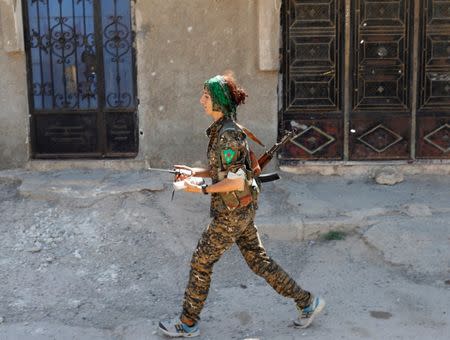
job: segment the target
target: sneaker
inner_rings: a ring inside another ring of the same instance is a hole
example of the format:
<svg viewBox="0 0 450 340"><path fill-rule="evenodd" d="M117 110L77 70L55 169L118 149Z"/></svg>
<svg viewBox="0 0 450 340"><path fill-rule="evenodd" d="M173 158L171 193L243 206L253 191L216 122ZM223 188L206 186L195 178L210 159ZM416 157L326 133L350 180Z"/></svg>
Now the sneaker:
<svg viewBox="0 0 450 340"><path fill-rule="evenodd" d="M298 311L299 309L300 316L299 314L299 319L294 321L295 325L301 328L305 328L309 326L312 322L315 316L316 316L324 309L325 305L325 301L323 298L319 297L315 297L310 305L302 309L301 308L297 306Z"/></svg>
<svg viewBox="0 0 450 340"><path fill-rule="evenodd" d="M197 323L191 327L186 324L182 322L178 318L174 320L164 321L159 322L159 328L161 332L168 336L173 337L195 337L201 334Z"/></svg>

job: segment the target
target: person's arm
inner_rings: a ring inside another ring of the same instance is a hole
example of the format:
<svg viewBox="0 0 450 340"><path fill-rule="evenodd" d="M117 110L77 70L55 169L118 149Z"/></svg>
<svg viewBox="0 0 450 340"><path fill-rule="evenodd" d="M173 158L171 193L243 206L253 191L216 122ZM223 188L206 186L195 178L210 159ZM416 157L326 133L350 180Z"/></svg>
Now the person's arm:
<svg viewBox="0 0 450 340"><path fill-rule="evenodd" d="M245 163L248 150L244 135L237 131L229 131L221 134L219 141L219 158L221 170L228 173L226 178L217 183L209 186L205 189L207 193L219 193L237 191L242 191L245 189L246 171ZM201 186L190 184L187 179L185 191L190 192L202 192Z"/></svg>
<svg viewBox="0 0 450 340"><path fill-rule="evenodd" d="M210 177L210 173L209 169L199 168L193 168L193 176L197 177L208 178Z"/></svg>
<svg viewBox="0 0 450 340"><path fill-rule="evenodd" d="M244 179L240 178L228 179L230 178L226 178L221 181L212 185L207 186L205 190L208 193L216 193L236 191L243 191L245 183L244 184ZM186 184L185 190L186 192L201 193L202 191L201 186L191 184L187 178L185 182L185 186Z"/></svg>

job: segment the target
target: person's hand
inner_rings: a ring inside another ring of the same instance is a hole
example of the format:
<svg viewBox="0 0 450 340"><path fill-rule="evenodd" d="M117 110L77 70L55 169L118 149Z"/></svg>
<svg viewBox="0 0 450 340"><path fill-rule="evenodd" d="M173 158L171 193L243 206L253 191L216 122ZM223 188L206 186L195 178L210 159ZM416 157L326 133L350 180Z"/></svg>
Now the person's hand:
<svg viewBox="0 0 450 340"><path fill-rule="evenodd" d="M197 185L191 183L189 179L184 179L185 187L184 191L189 192L195 193L199 193L203 191L202 190L201 186Z"/></svg>
<svg viewBox="0 0 450 340"><path fill-rule="evenodd" d="M254 174L256 177L260 175L261 173L261 168L259 165L258 160L255 154L251 149L250 151L250 157L252 170Z"/></svg>
<svg viewBox="0 0 450 340"><path fill-rule="evenodd" d="M184 170L184 171L190 173L188 174L177 174L175 177L175 181L181 181L186 179L194 175L194 172L192 168L188 166L184 165L174 165L174 167L175 169Z"/></svg>
<svg viewBox="0 0 450 340"><path fill-rule="evenodd" d="M261 169L259 165L256 166L256 167L252 169L253 172L256 177L258 177L261 173Z"/></svg>

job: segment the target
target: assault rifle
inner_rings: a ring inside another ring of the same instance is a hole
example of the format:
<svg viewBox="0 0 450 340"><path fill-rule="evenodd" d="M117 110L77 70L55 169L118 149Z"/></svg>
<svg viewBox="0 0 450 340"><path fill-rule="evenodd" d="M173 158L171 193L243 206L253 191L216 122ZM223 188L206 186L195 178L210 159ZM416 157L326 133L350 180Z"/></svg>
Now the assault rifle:
<svg viewBox="0 0 450 340"><path fill-rule="evenodd" d="M269 150L264 152L262 156L258 159L258 163L262 171L266 167L268 163L272 160L277 151L287 143L294 135L296 131L292 130L285 134L280 141L272 146ZM189 170L173 168L175 169L148 168L148 170L153 171L166 172L175 175L175 177L182 175L187 176L191 176L192 174ZM276 173L269 173L267 174L262 174L258 176L258 180L263 183L274 181L280 179L279 175Z"/></svg>
<svg viewBox="0 0 450 340"><path fill-rule="evenodd" d="M148 168L147 170L152 171L166 172L169 173L174 174L176 177L180 175L185 175L190 176L191 172L187 170L181 169L175 169L177 168L171 169L152 168ZM280 179L279 178L278 174L274 173L269 173L267 174L263 174L258 177L261 182L262 183L274 181L278 179Z"/></svg>

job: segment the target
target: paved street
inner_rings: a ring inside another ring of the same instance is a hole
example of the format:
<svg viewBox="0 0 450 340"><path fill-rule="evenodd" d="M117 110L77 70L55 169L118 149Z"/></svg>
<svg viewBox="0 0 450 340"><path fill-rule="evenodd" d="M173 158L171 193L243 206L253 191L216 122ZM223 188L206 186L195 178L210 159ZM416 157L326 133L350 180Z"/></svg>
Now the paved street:
<svg viewBox="0 0 450 340"><path fill-rule="evenodd" d="M210 294L202 318L200 339L255 339L264 340L299 339L447 339L450 332L450 176L426 175L406 175L403 181L391 186L378 184L367 176L319 176L281 173L282 180L264 185L256 221L269 254L305 288L323 296L327 302L326 311L305 331L291 326L297 312L293 303L277 295L264 281L249 270L236 247L227 252L215 268ZM157 320L178 315L189 268L188 263L197 241L208 222L208 197L178 192L171 203L171 175L138 171L79 170L42 171L0 170L0 339L42 340L53 339L165 339L156 332Z"/></svg>

